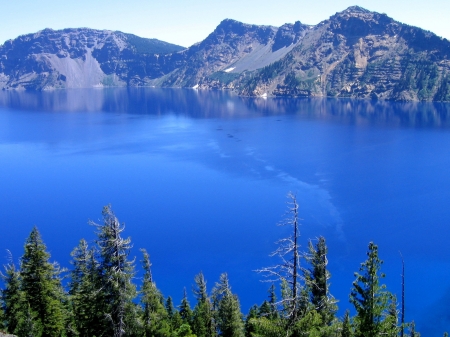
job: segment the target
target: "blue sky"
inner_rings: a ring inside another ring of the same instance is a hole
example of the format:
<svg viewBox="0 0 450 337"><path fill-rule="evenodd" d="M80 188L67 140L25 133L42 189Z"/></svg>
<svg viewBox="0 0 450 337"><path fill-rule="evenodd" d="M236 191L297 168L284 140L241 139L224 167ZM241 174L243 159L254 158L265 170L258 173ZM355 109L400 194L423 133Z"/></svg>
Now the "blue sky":
<svg viewBox="0 0 450 337"><path fill-rule="evenodd" d="M204 39L223 19L229 18L248 23L278 26L288 22L292 23L298 20L307 24L315 24L352 5L358 5L374 11L385 13L399 21L429 30L450 40L450 1L446 0L365 0L318 0L314 1L294 0L263 1L259 0L230 0L226 1L210 0L166 0L162 1L152 0L38 0L0 0L2 16L0 23L0 44L19 35L36 32L45 28L59 29L81 27L116 30L134 34L144 37L155 38L184 46L189 46Z"/></svg>

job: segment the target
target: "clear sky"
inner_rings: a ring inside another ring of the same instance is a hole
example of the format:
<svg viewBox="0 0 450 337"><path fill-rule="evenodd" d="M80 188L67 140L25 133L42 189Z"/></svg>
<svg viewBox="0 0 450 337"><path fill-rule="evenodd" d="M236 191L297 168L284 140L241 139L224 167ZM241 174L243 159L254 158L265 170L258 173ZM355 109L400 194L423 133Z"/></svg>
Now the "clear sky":
<svg viewBox="0 0 450 337"><path fill-rule="evenodd" d="M352 5L358 5L373 11L384 13L399 21L429 30L450 40L450 0L318 0L313 1L295 0L229 0L225 1L213 0L46 0L0 0L0 43L24 34L36 32L45 28L57 29L83 27L102 29L118 30L144 37L155 38L187 47L205 38L225 17L248 23L279 26L285 23L292 23L298 20L307 24L316 24L334 14Z"/></svg>

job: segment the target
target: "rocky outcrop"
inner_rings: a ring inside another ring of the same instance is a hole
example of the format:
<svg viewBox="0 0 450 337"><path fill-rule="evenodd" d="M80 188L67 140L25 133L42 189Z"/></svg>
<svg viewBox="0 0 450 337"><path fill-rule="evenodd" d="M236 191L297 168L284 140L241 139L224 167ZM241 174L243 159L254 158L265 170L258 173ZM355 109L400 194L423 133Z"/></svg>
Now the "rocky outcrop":
<svg viewBox="0 0 450 337"><path fill-rule="evenodd" d="M116 32L85 29L70 29L59 31L46 30L9 41L0 47L0 89L43 89L106 86L138 86L189 87L211 89L229 89L245 96L324 96L406 101L450 101L450 42L422 29L402 24L385 15L354 6L336 14L315 26L305 25L299 22L278 27L250 25L228 19L223 21L205 40L186 49L156 40L143 39L133 35Z"/></svg>
<svg viewBox="0 0 450 337"><path fill-rule="evenodd" d="M136 79L140 83L159 77L163 73L157 66L147 67L152 62L157 63L159 53L165 54L182 50L185 48L154 39L144 39L130 34L81 28L82 29L68 29L57 31L46 29L35 34L24 35L12 40L7 41L0 49L0 87L7 89L44 89L131 85Z"/></svg>
<svg viewBox="0 0 450 337"><path fill-rule="evenodd" d="M424 30L399 23L383 14L368 11L359 7L351 7L312 28L283 59L242 79L235 85L240 88L239 93L245 95L258 95L262 92L277 96L323 96L383 99L406 101L429 100L450 101L450 42Z"/></svg>

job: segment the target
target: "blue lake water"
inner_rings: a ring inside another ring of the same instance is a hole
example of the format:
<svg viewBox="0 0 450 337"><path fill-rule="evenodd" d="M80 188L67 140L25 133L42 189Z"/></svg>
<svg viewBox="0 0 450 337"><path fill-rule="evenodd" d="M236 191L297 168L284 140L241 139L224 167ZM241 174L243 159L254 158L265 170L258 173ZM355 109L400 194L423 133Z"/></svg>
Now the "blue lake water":
<svg viewBox="0 0 450 337"><path fill-rule="evenodd" d="M34 225L38 226L54 260L69 268L70 253L81 238L94 239L94 229L87 224L88 220L100 221L102 207L109 202L134 244L132 255L140 259L138 248L146 248L151 256L154 279L165 296L172 296L178 304L185 286L190 291L195 274L203 270L211 288L222 272L228 272L233 290L239 295L244 313L254 303L260 304L266 298L268 286L254 270L278 262L267 255L276 248L274 242L288 233L288 229L275 226L284 218L288 191L295 192L300 204L302 243L305 248L309 239L322 235L328 239L332 294L339 300L340 314L351 306L348 300L354 273L365 259L369 240L378 244L388 289L400 296L401 252L406 262L406 319L415 321L424 336L439 336L450 327L448 304L450 300L450 204L450 104L408 103L323 99L278 99L244 98L218 91L116 88L43 92L0 92L0 247L2 263L7 263L7 248L17 261L23 252L23 243Z"/></svg>

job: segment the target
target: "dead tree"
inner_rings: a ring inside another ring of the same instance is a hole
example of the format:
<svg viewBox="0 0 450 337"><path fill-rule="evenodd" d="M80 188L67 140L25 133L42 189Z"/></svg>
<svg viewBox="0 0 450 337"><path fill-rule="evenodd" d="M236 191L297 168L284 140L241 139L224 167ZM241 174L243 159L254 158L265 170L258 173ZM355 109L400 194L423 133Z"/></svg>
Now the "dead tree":
<svg viewBox="0 0 450 337"><path fill-rule="evenodd" d="M404 335L405 315L405 266L403 257L400 251L400 255L402 260L402 298L401 309L401 331L400 336L403 337Z"/></svg>
<svg viewBox="0 0 450 337"><path fill-rule="evenodd" d="M270 282L280 281L282 284L289 286L289 291L285 291L282 299L275 304L282 305L285 309L284 316L287 320L289 328L294 325L298 318L299 301L301 288L301 282L304 278L300 265L300 258L301 254L299 250L300 248L299 242L300 232L299 228L300 222L298 211L299 207L295 196L291 191L288 195L288 207L286 220L277 225L282 226L292 226L292 233L287 237L277 241L278 248L269 256L277 256L281 259L281 263L274 266L262 268L256 271L261 273L267 278L263 281Z"/></svg>

